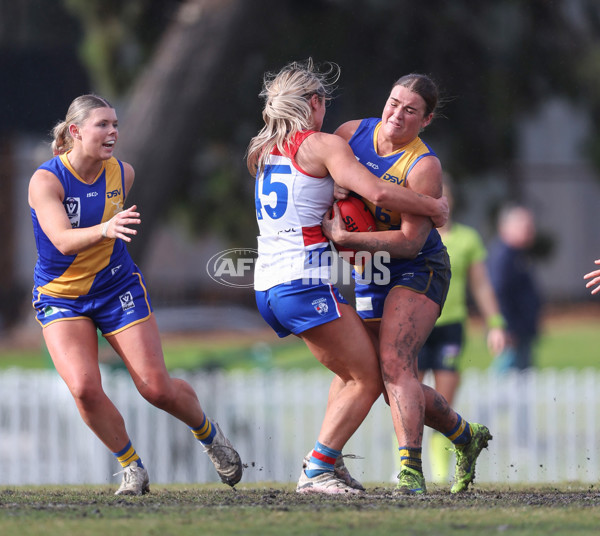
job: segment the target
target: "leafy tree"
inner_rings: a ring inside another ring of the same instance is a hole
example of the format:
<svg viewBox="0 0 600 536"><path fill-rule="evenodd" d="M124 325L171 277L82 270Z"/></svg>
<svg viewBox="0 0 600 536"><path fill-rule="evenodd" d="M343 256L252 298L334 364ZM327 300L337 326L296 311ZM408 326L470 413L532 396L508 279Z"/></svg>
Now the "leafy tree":
<svg viewBox="0 0 600 536"><path fill-rule="evenodd" d="M79 53L82 60L88 67L96 92L113 99L126 93L149 59L160 34L168 24L173 13L179 2L172 0L157 2L150 0L129 0L124 2L120 0L63 0L67 10L80 20L84 35L79 47Z"/></svg>

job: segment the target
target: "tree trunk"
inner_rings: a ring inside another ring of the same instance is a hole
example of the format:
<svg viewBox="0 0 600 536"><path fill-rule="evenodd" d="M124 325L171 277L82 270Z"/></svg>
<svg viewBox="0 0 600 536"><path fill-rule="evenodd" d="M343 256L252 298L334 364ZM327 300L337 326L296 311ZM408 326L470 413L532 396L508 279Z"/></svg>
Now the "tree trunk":
<svg viewBox="0 0 600 536"><path fill-rule="evenodd" d="M163 210L169 207L173 194L186 178L189 161L202 131L204 111L210 104L207 100L214 80L228 57L229 48L245 22L243 14L253 3L242 0L189 0L181 6L158 47L155 55L146 71L140 78L128 99L128 106L121 121L120 157L133 165L136 171L136 180L126 206L137 204L143 218L140 233L128 246L132 256L139 262L151 238L153 229L160 222Z"/></svg>

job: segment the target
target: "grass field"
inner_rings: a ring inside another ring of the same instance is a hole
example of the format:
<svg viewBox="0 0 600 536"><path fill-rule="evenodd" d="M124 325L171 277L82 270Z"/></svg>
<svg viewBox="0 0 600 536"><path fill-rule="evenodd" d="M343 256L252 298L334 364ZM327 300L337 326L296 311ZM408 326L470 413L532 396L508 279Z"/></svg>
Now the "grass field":
<svg viewBox="0 0 600 536"><path fill-rule="evenodd" d="M114 486L0 486L0 536L55 535L141 535L180 536L205 534L218 535L363 535L479 535L483 534L544 535L552 534L573 536L598 534L600 523L600 482L594 486L572 483L550 486L478 485L462 496L451 495L445 488L429 485L429 494L422 497L394 497L390 485L372 484L366 494L356 497L308 497L295 494L293 485L272 484L240 484L234 491L222 485L153 485L151 493L143 497L123 498L114 496ZM166 361L171 369L219 368L242 369L279 367L304 369L319 366L300 341L291 338L280 340L267 331L250 336L210 335L164 336ZM586 315L580 318L556 319L546 324L537 353L539 367L580 368L597 366L600 343L599 316ZM49 357L40 349L6 349L0 350L0 367L49 368ZM492 360L485 349L484 332L476 322L470 326L463 367L486 368ZM106 346L102 346L103 359L111 361Z"/></svg>
<svg viewBox="0 0 600 536"><path fill-rule="evenodd" d="M235 491L223 486L154 486L149 494L143 497L114 497L114 489L104 486L0 488L0 534L7 536L44 535L74 535L97 536L139 535L182 536L203 534L218 535L365 535L374 536L394 534L421 535L468 535L501 534L537 536L597 534L600 523L600 492L596 489L574 485L555 487L491 488L482 486L459 496L450 495L447 490L432 489L428 495L417 497L394 496L390 487L369 487L364 495L349 497L302 496L294 493L292 486L264 484L251 486L239 485Z"/></svg>
<svg viewBox="0 0 600 536"><path fill-rule="evenodd" d="M186 369L199 368L251 369L256 367L290 369L309 369L321 366L308 351L303 342L294 337L279 339L271 332L267 330L259 335L243 339L228 336L186 337L166 336L164 345L167 364L171 369L179 368ZM581 369L600 366L598 350L600 346L600 309L594 308L584 313L553 315L545 322L536 352L538 366L542 368L572 368ZM486 347L485 332L479 321L469 322L465 350L460 363L462 367L484 369L490 365L492 358Z"/></svg>
<svg viewBox="0 0 600 536"><path fill-rule="evenodd" d="M229 333L163 334L165 359L169 368L186 370L219 368L244 370L256 368L307 369L321 366L308 351L303 342L293 336L281 339L266 329L258 333L241 335ZM600 347L600 307L595 306L559 314L553 312L543 324L543 332L536 351L537 365L542 368L582 368L600 366L598 351ZM52 367L51 363L40 339L39 347L0 347L0 368L19 367L30 369ZM485 333L479 321L471 321L469 325L465 350L461 362L462 368L488 368L492 358L486 348ZM118 360L106 342L100 337L101 359L118 367Z"/></svg>
<svg viewBox="0 0 600 536"><path fill-rule="evenodd" d="M294 337L279 339L269 330L259 335L241 340L237 337L165 337L165 358L170 369L210 368L221 367L228 369L249 369L257 367L291 369L307 369L321 366L308 351L303 342ZM542 368L573 368L580 369L599 366L600 362L598 351L600 347L600 309L594 307L581 312L551 315L544 323L536 352L538 366ZM492 358L487 349L484 330L478 321L469 322L466 347L461 360L462 367L484 369L490 365Z"/></svg>

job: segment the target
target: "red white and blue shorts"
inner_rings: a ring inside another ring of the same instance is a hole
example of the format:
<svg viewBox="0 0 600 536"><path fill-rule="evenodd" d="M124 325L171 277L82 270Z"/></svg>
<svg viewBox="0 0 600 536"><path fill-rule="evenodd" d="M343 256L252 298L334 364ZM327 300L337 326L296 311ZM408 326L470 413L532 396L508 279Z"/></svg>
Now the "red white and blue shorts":
<svg viewBox="0 0 600 536"><path fill-rule="evenodd" d="M265 291L255 291L255 297L259 311L264 319L280 337L301 333L313 327L327 323L341 317L341 313L339 305L347 303L336 287L329 283L320 282L315 284L304 282L300 279L275 286Z"/></svg>

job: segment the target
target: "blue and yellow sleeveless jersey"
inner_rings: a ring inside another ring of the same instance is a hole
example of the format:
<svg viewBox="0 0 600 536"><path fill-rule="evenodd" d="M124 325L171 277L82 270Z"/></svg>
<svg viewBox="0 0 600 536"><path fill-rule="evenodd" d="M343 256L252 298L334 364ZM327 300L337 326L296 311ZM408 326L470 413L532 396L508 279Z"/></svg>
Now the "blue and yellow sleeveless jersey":
<svg viewBox="0 0 600 536"><path fill-rule="evenodd" d="M97 295L117 283L116 274L122 270L131 273L135 266L122 240L106 239L86 250L74 255L63 255L51 242L40 226L35 210L31 209L31 213L38 257L34 272L34 284L38 292L55 297L76 299L81 296ZM123 210L125 196L123 164L114 157L104 162L98 175L92 183L88 184L81 179L70 164L65 153L42 164L39 168L50 172L58 178L64 189L64 206L72 227L90 227L109 220L117 213Z"/></svg>
<svg viewBox="0 0 600 536"><path fill-rule="evenodd" d="M362 120L354 135L350 139L349 143L357 159L375 175L383 180L401 187L406 187L407 178L414 165L423 158L429 156L436 156L432 149L418 137L402 148L389 154L382 156L378 155L376 148L377 133L381 125L381 118L371 118ZM363 200L374 216L377 226L377 231L396 230L400 229L401 223L401 214L376 206L365 198ZM428 255L439 251L444 248L438 230L432 229L420 253ZM407 263L411 262L404 259L400 263ZM392 265L396 264L392 258Z"/></svg>

